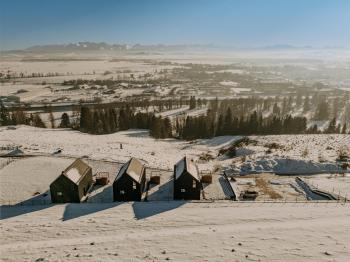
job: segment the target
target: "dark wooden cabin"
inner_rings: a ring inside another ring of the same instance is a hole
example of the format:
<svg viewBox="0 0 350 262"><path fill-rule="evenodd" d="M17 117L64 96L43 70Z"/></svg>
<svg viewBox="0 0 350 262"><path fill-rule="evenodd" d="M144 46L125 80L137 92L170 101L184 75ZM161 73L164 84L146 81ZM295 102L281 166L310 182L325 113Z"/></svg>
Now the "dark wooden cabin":
<svg viewBox="0 0 350 262"><path fill-rule="evenodd" d="M61 173L56 180L53 181L50 186L50 190L52 203L80 203L82 199L87 193L93 182L92 177L92 171L91 167L81 160L77 159Z"/></svg>
<svg viewBox="0 0 350 262"><path fill-rule="evenodd" d="M194 162L188 157L185 157L179 161L174 167L174 200L200 200L201 189L202 187L200 180L199 173L198 169Z"/></svg>
<svg viewBox="0 0 350 262"><path fill-rule="evenodd" d="M142 195L144 191L146 182L146 170L145 166L142 162L135 158L131 158L129 161L122 166L117 175L113 184L113 197L114 201L141 201Z"/></svg>

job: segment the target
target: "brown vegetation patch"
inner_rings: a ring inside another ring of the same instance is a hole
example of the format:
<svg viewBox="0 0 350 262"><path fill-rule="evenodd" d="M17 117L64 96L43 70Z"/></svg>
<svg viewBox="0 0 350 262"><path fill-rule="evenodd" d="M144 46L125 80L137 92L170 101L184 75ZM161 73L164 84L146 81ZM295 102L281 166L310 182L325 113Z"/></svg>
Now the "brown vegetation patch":
<svg viewBox="0 0 350 262"><path fill-rule="evenodd" d="M255 180L256 186L260 189L263 194L267 195L272 199L282 199L282 196L271 188L266 181L262 178L256 178Z"/></svg>

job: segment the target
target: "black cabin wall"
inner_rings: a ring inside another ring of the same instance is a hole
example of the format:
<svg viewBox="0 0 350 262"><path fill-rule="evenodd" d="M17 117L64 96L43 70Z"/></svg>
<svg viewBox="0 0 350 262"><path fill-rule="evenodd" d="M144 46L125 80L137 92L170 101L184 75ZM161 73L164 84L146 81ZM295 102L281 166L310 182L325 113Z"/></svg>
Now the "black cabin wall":
<svg viewBox="0 0 350 262"><path fill-rule="evenodd" d="M78 189L78 186L70 180L64 175L60 175L50 186L50 190L51 198L52 203L79 203L80 201ZM61 192L62 194L60 197L57 192Z"/></svg>
<svg viewBox="0 0 350 262"><path fill-rule="evenodd" d="M178 179L175 179L175 173L174 176L174 199L179 200L200 200L201 187L201 183L193 178L186 170ZM197 182L196 183L196 188L193 188L193 181ZM181 192L181 188L186 190L185 192Z"/></svg>
<svg viewBox="0 0 350 262"><path fill-rule="evenodd" d="M136 182L136 188L134 191L133 186L134 180L128 175L126 174L122 175L122 177L114 182L113 185L113 195L114 201L141 201L142 193L144 189L145 183L145 171L141 180L141 183ZM120 190L124 190L125 194L120 194Z"/></svg>
<svg viewBox="0 0 350 262"><path fill-rule="evenodd" d="M68 178L64 175L60 175L50 186L50 190L51 198L52 203L80 203L82 198L86 193L92 183L92 170L90 169L87 173L81 180L78 185L73 182ZM62 196L58 196L57 192L62 192Z"/></svg>

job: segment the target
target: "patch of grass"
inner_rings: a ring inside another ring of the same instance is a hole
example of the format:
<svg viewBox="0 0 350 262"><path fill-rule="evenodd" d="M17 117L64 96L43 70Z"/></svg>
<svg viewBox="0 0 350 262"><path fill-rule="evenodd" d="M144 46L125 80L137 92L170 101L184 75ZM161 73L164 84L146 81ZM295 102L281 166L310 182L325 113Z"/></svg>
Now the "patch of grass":
<svg viewBox="0 0 350 262"><path fill-rule="evenodd" d="M264 145L266 147L271 150L272 149L281 149L285 147L277 143L273 142L274 143L268 143Z"/></svg>
<svg viewBox="0 0 350 262"><path fill-rule="evenodd" d="M236 147L241 147L251 145L255 146L259 143L255 140L251 139L247 137L243 137L243 138L236 140L232 145Z"/></svg>
<svg viewBox="0 0 350 262"><path fill-rule="evenodd" d="M301 156L304 158L306 158L309 154L308 148L305 148L302 153Z"/></svg>
<svg viewBox="0 0 350 262"><path fill-rule="evenodd" d="M266 181L262 178L256 178L255 181L256 185L263 193L263 194L267 195L272 199L282 199L282 196L271 188Z"/></svg>

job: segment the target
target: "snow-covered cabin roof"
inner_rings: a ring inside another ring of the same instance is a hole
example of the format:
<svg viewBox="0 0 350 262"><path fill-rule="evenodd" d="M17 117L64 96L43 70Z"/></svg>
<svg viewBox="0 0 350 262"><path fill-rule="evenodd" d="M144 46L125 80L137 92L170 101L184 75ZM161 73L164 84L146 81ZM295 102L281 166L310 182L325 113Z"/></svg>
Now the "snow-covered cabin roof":
<svg viewBox="0 0 350 262"><path fill-rule="evenodd" d="M129 161L122 166L117 175L116 180L120 179L120 176L121 178L123 174L127 174L128 175L134 180L137 182L140 182L141 180L144 168L145 168L143 163L139 160L135 158L131 158Z"/></svg>
<svg viewBox="0 0 350 262"><path fill-rule="evenodd" d="M175 166L175 180L177 179L186 171L194 178L198 181L200 181L198 169L196 165L193 160L186 156L180 160Z"/></svg>
<svg viewBox="0 0 350 262"><path fill-rule="evenodd" d="M76 159L74 162L63 171L63 174L76 184L79 182L80 178L84 177L90 168L90 166L88 165L80 159Z"/></svg>

